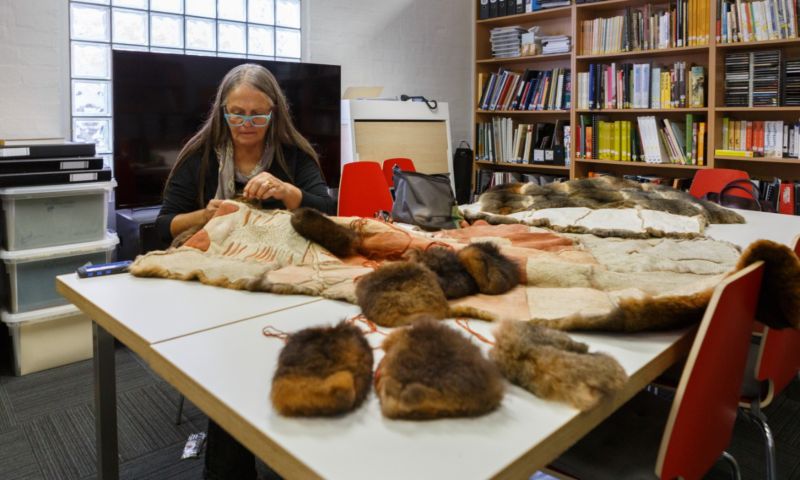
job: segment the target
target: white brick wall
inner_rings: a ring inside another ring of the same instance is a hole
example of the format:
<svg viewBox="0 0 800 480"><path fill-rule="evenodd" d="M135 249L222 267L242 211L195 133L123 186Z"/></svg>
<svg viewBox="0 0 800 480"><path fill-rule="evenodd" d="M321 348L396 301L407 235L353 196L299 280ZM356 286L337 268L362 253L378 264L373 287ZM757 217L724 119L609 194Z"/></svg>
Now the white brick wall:
<svg viewBox="0 0 800 480"><path fill-rule="evenodd" d="M473 2L465 0L306 0L309 4L307 10L308 37L305 42L307 61L342 65L342 90L349 86L385 86L383 96L420 95L449 103L453 144L457 145L460 140L470 138L470 125L472 8Z"/></svg>
<svg viewBox="0 0 800 480"><path fill-rule="evenodd" d="M69 134L68 110L69 106L68 25L67 0L1 0L0 5L0 138L65 137Z"/></svg>
<svg viewBox="0 0 800 480"><path fill-rule="evenodd" d="M471 3L464 0L306 0L306 37L304 43L307 61L342 65L342 87L381 85L385 86L384 95L414 94L449 102L453 142L468 138L471 130L469 123L471 54ZM69 133L69 64L67 0L0 0L0 138L39 137L67 137Z"/></svg>

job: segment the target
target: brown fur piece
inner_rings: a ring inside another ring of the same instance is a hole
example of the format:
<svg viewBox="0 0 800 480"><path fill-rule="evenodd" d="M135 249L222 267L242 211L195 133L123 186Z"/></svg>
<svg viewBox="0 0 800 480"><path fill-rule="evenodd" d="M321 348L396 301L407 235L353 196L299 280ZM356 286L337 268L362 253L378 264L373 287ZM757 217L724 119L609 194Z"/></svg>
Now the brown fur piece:
<svg viewBox="0 0 800 480"><path fill-rule="evenodd" d="M600 353L588 353L587 345L573 340L565 333L518 321L503 321L494 331L495 345L490 352L490 357L498 366L503 375L510 381L542 398L567 403L580 410L586 410L592 407L605 396L621 389L628 379L624 370L613 357Z"/></svg>
<svg viewBox="0 0 800 480"><path fill-rule="evenodd" d="M345 258L355 254L360 243L358 235L353 231L332 221L325 215L313 208L302 207L292 210L291 224L298 234L322 246L339 258Z"/></svg>
<svg viewBox="0 0 800 480"><path fill-rule="evenodd" d="M478 286L473 278L459 260L458 255L451 249L440 247L434 247L424 251L413 250L409 252L412 260L422 263L435 273L439 284L448 299L460 298L478 293Z"/></svg>
<svg viewBox="0 0 800 480"><path fill-rule="evenodd" d="M280 354L277 368L272 381L271 399L274 407L281 414L287 416L330 416L345 413L355 409L362 403L368 392L372 377L373 356L371 348L359 328L343 322L334 327L322 327L308 328L290 335L287 343Z"/></svg>
<svg viewBox="0 0 800 480"><path fill-rule="evenodd" d="M793 251L786 246L769 240L760 240L753 243L744 251L737 265L737 269L741 269L761 259L765 262L765 267L757 310L756 317L759 321L771 328L791 328L800 329L800 261Z"/></svg>
<svg viewBox="0 0 800 480"><path fill-rule="evenodd" d="M383 415L390 418L420 420L450 417L468 417L481 415L495 410L502 400L504 388L501 376L496 367L482 355L480 349L455 330L428 318L416 322L413 326L392 332L384 341L382 347L386 352L376 372L375 388L380 401Z"/></svg>
<svg viewBox="0 0 800 480"><path fill-rule="evenodd" d="M189 228L181 233L174 237L170 245L171 248L177 248L182 246L195 234L202 229L204 225L198 225Z"/></svg>
<svg viewBox="0 0 800 480"><path fill-rule="evenodd" d="M385 264L376 270L362 277L356 284L356 292L357 302L366 317L380 326L393 327L407 325L420 315L428 315L434 318L441 319L448 317L449 307L445 296L434 273L424 265L410 262L395 262Z"/></svg>
<svg viewBox="0 0 800 480"><path fill-rule="evenodd" d="M495 295L505 293L512 289L520 283L520 273L518 265L500 253L497 246L488 242L480 242L471 244L458 252L459 260L476 282L481 293Z"/></svg>
<svg viewBox="0 0 800 480"><path fill-rule="evenodd" d="M513 184L501 185L491 188L479 198L483 212L505 215L527 210L538 210L550 208L575 207L584 207L592 209L609 208L633 208L637 207L687 216L701 215L710 223L744 223L744 219L737 213L715 204L697 199L687 193L666 186L636 182L612 176L604 176L586 179L577 179L564 182L544 185L528 184Z"/></svg>

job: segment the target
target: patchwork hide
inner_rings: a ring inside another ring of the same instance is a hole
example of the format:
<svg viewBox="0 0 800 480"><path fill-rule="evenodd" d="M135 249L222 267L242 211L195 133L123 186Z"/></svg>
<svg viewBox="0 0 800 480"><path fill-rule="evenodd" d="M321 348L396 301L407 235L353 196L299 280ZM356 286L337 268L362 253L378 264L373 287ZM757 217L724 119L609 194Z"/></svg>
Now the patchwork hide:
<svg viewBox="0 0 800 480"><path fill-rule="evenodd" d="M562 233L588 233L605 237L645 238L658 237L691 238L701 235L708 223L745 223L739 214L713 203L696 199L687 193L665 186L647 183L641 183L610 176L604 176L544 185L515 183L495 186L480 196L479 203L462 207L462 212L468 220L483 219L492 224L519 223L548 228Z"/></svg>
<svg viewBox="0 0 800 480"><path fill-rule="evenodd" d="M434 317L461 317L495 321L506 319L526 321L562 330L640 331L678 328L699 321L715 284L736 268L741 256L737 246L704 238L686 239L660 238L606 238L582 234L561 235L521 224L491 225L480 222L468 228L431 233L413 232L373 219L330 217L333 223L353 231L357 237L357 253L341 258L317 243L301 236L292 226L293 214L285 211L259 211L229 200L219 208L215 216L180 248L151 252L137 258L130 270L135 275L199 281L228 288L317 296L357 303L357 285L386 261L412 261L435 248L451 249L457 257L473 244L489 242L518 268L518 285L503 294L478 293L448 300L446 314L440 309ZM790 266L767 271L782 276L780 294L786 297L770 315L775 325L800 326L795 307L799 298L797 260L790 250L768 246L744 263L762 259L772 264ZM401 294L408 289L436 290L437 299L447 298L437 277L422 275L426 283L414 284L415 280L388 295Z"/></svg>

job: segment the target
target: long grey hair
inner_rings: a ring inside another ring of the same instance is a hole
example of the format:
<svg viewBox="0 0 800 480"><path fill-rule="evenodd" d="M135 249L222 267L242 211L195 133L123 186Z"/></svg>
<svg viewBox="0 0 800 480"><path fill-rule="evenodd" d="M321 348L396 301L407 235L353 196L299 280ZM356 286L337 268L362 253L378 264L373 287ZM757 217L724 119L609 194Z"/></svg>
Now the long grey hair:
<svg viewBox="0 0 800 480"><path fill-rule="evenodd" d="M264 93L273 101L273 113L265 140L275 146L275 159L291 180L291 174L284 158L283 145L294 145L319 163L318 156L309 142L294 126L285 96L274 75L261 65L248 63L236 66L227 73L218 87L215 98L208 115L200 129L191 137L178 154L177 160L167 180L167 186L173 175L186 159L198 153L202 155L200 169L198 173L198 185L197 200L199 209L205 207L205 182L209 167L209 160L218 146L223 146L231 140L229 128L225 121L223 108L230 92L241 84L247 84Z"/></svg>

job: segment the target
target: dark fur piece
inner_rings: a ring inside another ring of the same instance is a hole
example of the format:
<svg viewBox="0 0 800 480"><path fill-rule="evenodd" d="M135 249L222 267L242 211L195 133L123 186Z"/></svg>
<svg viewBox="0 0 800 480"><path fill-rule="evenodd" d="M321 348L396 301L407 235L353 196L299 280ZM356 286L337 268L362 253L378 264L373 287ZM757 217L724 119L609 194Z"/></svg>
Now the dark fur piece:
<svg viewBox="0 0 800 480"><path fill-rule="evenodd" d="M292 210L291 224L299 235L322 246L336 256L342 258L348 257L355 254L360 243L358 235L353 231L332 221L325 215L313 208L302 207Z"/></svg>
<svg viewBox="0 0 800 480"><path fill-rule="evenodd" d="M545 399L565 402L580 410L586 410L592 407L605 396L622 388L628 379L625 371L614 358L602 353L588 353L587 345L573 340L565 333L519 321L504 321L494 330L495 344L490 353L490 357L508 380Z"/></svg>
<svg viewBox="0 0 800 480"><path fill-rule="evenodd" d="M287 416L330 416L345 413L355 409L362 403L368 392L372 377L373 356L371 348L359 328L343 322L334 327L317 327L304 329L289 336L288 342L281 352L278 361L278 366L272 381L271 399L274 407L281 414Z"/></svg>
<svg viewBox="0 0 800 480"><path fill-rule="evenodd" d="M472 295L478 293L478 285L464 266L459 260L458 255L451 249L440 247L434 247L424 251L412 250L410 255L412 260L422 263L435 273L439 284L447 299L454 299Z"/></svg>
<svg viewBox="0 0 800 480"><path fill-rule="evenodd" d="M592 209L609 208L633 208L638 207L687 216L701 215L710 223L744 223L744 219L737 213L712 203L696 199L687 193L666 186L651 184L644 184L616 177L604 176L587 179L578 179L560 183L553 183L541 186L534 184L510 184L494 187L483 194L480 198L483 212L505 215L526 210L569 207L584 207Z"/></svg>
<svg viewBox="0 0 800 480"><path fill-rule="evenodd" d="M741 269L761 259L765 262L765 267L756 316L758 320L769 327L778 329L787 328L800 329L800 260L794 252L784 245L767 240L760 240L753 243L744 251L737 265L737 269Z"/></svg>
<svg viewBox="0 0 800 480"><path fill-rule="evenodd" d="M385 353L376 373L375 388L379 398L383 415L390 418L419 420L449 417L465 417L482 415L495 410L502 400L504 389L502 379L495 365L482 356L480 349L455 330L428 318L416 322L413 326L392 332L384 341L382 347Z"/></svg>
<svg viewBox="0 0 800 480"><path fill-rule="evenodd" d="M440 319L448 317L449 307L446 298L440 287L435 274L423 265L410 262L395 262L386 264L356 282L356 292L357 302L366 317L380 326L393 327L406 325L412 322L417 316L425 314Z"/></svg>
<svg viewBox="0 0 800 480"><path fill-rule="evenodd" d="M471 244L458 252L458 257L461 263L477 283L480 293L496 295L508 292L520 283L520 275L519 266L514 262L501 254L497 246L488 242L480 242Z"/></svg>

